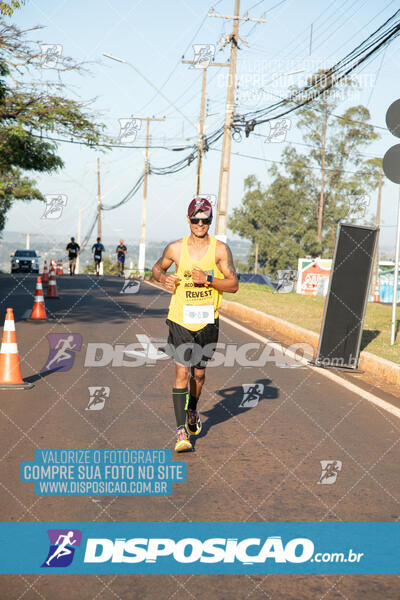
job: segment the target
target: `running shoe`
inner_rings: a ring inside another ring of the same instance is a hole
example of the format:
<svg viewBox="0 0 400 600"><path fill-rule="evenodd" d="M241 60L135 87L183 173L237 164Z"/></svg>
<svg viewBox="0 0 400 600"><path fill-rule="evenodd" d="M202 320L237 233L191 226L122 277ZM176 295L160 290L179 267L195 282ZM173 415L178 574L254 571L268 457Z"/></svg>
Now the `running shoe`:
<svg viewBox="0 0 400 600"><path fill-rule="evenodd" d="M192 450L192 445L188 437L188 435L185 428L184 427L180 427L177 431L177 440L175 446L175 451L178 452L182 452Z"/></svg>
<svg viewBox="0 0 400 600"><path fill-rule="evenodd" d="M186 419L186 427L189 434L193 435L197 435L201 432L202 426L197 410L188 409Z"/></svg>

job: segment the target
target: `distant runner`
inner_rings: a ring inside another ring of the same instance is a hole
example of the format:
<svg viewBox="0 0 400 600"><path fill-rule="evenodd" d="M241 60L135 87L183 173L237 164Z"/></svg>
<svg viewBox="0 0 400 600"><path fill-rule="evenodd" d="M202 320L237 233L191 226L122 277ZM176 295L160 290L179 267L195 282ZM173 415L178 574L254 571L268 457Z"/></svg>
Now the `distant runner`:
<svg viewBox="0 0 400 600"><path fill-rule="evenodd" d="M218 310L221 304L223 291L234 293L238 290L238 281L231 252L228 245L207 234L212 220L212 206L206 198L197 197L189 203L187 220L190 226L190 235L170 244L165 248L162 256L153 267L153 277L173 292L166 322L169 327L168 343L164 351L175 359L175 377L172 393L177 429L176 452L193 449L188 435L199 435L202 426L197 409L197 405L204 381L207 362L213 355L218 340L219 326ZM177 268L176 275L165 273L174 262Z"/></svg>
<svg viewBox="0 0 400 600"><path fill-rule="evenodd" d="M70 276L71 276L75 274L76 260L80 252L80 245L75 242L75 238L71 236L71 240L66 247L66 249L68 252L69 264L69 268Z"/></svg>
<svg viewBox="0 0 400 600"><path fill-rule="evenodd" d="M121 239L119 244L116 249L117 257L118 275L119 277L124 275L124 266L126 254L127 252L127 248L124 244L122 239Z"/></svg>
<svg viewBox="0 0 400 600"><path fill-rule="evenodd" d="M105 248L101 242L101 238L99 237L98 236L97 241L94 245L93 243L92 249L95 265L95 272L96 276L99 276L100 266L101 260L102 262L102 252L105 252Z"/></svg>

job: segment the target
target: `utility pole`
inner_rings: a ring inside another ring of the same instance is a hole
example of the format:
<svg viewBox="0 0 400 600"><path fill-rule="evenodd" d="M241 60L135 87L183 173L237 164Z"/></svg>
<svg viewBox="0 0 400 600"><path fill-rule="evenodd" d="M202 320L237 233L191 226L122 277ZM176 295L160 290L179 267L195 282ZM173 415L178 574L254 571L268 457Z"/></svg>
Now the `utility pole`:
<svg viewBox="0 0 400 600"><path fill-rule="evenodd" d="M258 241L256 241L255 244L255 256L254 273L257 274L258 272L258 249L259 251Z"/></svg>
<svg viewBox="0 0 400 600"><path fill-rule="evenodd" d="M101 211L101 193L100 172L100 160L101 159L97 158L97 237L102 237Z"/></svg>
<svg viewBox="0 0 400 600"><path fill-rule="evenodd" d="M149 162L148 158L149 154L149 130L151 121L165 121L165 118L159 119L146 117L148 118L139 118L136 120L146 121L146 136L145 159L144 183L141 224L141 234L139 248L138 268L140 275L144 275L145 269L145 257L146 235L146 225L147 203L148 173L149 175Z"/></svg>
<svg viewBox="0 0 400 600"><path fill-rule="evenodd" d="M97 237L100 238L102 237L102 233L101 212L101 194L100 171L100 160L101 159L97 158ZM103 276L103 261L100 262L99 274Z"/></svg>
<svg viewBox="0 0 400 600"><path fill-rule="evenodd" d="M37 237L38 234L27 233L23 233L19 235L25 236L25 247L26 249L30 249L30 245L31 237Z"/></svg>
<svg viewBox="0 0 400 600"><path fill-rule="evenodd" d="M378 280L379 258L379 243L377 243L375 256L374 259L371 287L371 296L373 296L375 292L375 288ZM381 203L383 171L381 167L379 173L378 194L376 216L376 225L379 229L381 218ZM379 236L378 239L379 242Z"/></svg>
<svg viewBox="0 0 400 600"><path fill-rule="evenodd" d="M222 154L220 172L216 227L216 237L222 241L226 241L227 222L228 200L230 169L232 134L232 128L234 112L234 102L236 70L238 43L240 38L239 33L239 21L267 22L263 17L261 19L249 18L246 13L243 17L239 16L240 0L235 0L235 16L215 14L213 8L209 11L208 16L233 20L233 31L229 38L231 45L230 64L228 85L226 101L226 105Z"/></svg>
<svg viewBox="0 0 400 600"><path fill-rule="evenodd" d="M77 242L80 247L81 241L81 233L82 213L82 206L80 206L79 209L78 219L77 238ZM78 253L76 261L76 273L79 274L80 272L80 253Z"/></svg>
<svg viewBox="0 0 400 600"><path fill-rule="evenodd" d="M198 149L198 157L196 175L196 189L195 194L196 196L200 194L201 184L201 180L202 160L204 153L204 130L205 108L206 86L207 68L211 66L218 67L228 67L230 63L217 63L211 62L203 67L198 66L197 68L201 68L203 70L202 79L202 92L201 96L200 119L199 126ZM199 64L194 61L182 60L182 63L194 65Z"/></svg>
<svg viewBox="0 0 400 600"><path fill-rule="evenodd" d="M396 338L397 321L396 318L397 301L398 281L398 277L400 257L400 189L399 187L398 210L397 224L396 235L396 243L395 264L394 277L393 294L392 309L391 332L391 345L394 345Z"/></svg>

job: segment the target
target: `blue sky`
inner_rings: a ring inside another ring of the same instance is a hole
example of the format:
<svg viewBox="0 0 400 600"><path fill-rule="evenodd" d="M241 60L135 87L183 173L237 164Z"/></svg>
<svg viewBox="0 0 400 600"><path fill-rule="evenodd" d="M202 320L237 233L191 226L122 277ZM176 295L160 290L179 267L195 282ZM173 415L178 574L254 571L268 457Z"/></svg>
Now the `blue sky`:
<svg viewBox="0 0 400 600"><path fill-rule="evenodd" d="M182 55L189 60L193 58L192 44L218 43L222 34L231 31L231 21L206 16L212 3L207 0L176 0L172 2L157 0L91 0L84 2L73 0L27 0L27 4L10 19L23 29L42 24L44 29L29 33L29 38L49 44L61 44L63 55L88 63L89 73L82 76L72 73L62 75L70 97L86 101L93 100L92 109L106 125L108 134L118 136L120 118L156 116L167 120L151 124L151 141L153 145L180 146L195 140L200 105L201 71L180 63ZM239 87L237 113L268 105L278 96L283 96L292 83L301 84L308 75L323 65L331 65L362 41L398 9L397 1L377 3L373 0L312 0L260 1L241 0L241 15L248 9L250 16L259 17L265 11L267 22L261 24L243 23L240 33L250 46L241 45L238 62ZM79 205L83 206L83 235L87 229L96 207L96 159L101 158L103 203L112 204L120 201L143 171L143 149L115 149L104 154L81 146L63 143L58 147L66 167L58 173L35 177L44 194L65 194L68 199L62 217L56 221L40 220L44 207L38 202L16 203L9 214L5 231L41 232L68 236L76 234ZM185 211L195 189L195 163L176 175L150 177L147 226L148 240L176 239L186 233ZM347 105L362 103L370 109L372 124L384 127L386 109L398 96L399 65L398 56L400 40L396 39L385 52L380 54L360 72L360 91L337 110L343 110ZM127 242L139 239L142 195L140 191L129 203L115 210L103 214L103 235L106 242L124 238ZM252 172L267 185L269 163L232 154L229 209L239 205L243 194L243 180ZM226 75L223 68L209 68L207 94L209 99L206 126L210 132L223 122L226 91ZM386 180L383 195L383 222L381 245L394 247L398 187ZM251 136L232 145L232 151L268 160L279 160L285 143L266 143L264 138ZM204 160L202 192L217 194L221 153L211 150ZM366 154L381 156L397 141L388 131L380 130L381 138L365 150ZM153 149L149 160L156 166L166 166L180 159L183 153ZM172 103L166 102L132 67L104 58L104 51L128 60L155 85ZM232 14L235 0L216 0L213 5L217 13ZM296 144L301 141L294 118L285 142ZM216 53L215 61L225 62L230 52L226 49ZM291 72L303 68L303 73L281 77L268 84L277 74ZM144 124L134 143L142 146L144 141ZM56 76L47 68L38 76L44 79ZM371 196L370 213L375 211L376 197ZM266 135L269 126L265 125L255 131ZM313 22L313 44L310 55L310 30ZM186 115L186 121L174 106ZM259 91L265 84L266 92Z"/></svg>

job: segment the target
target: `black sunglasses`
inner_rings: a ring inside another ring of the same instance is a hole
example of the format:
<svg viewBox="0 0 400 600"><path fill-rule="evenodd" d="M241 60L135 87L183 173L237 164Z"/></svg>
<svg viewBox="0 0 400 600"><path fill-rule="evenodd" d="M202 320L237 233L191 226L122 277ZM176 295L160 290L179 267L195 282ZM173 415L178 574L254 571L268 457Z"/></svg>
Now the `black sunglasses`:
<svg viewBox="0 0 400 600"><path fill-rule="evenodd" d="M201 218L191 217L190 220L192 224L199 224L200 222L200 221L205 225L210 225L212 221L211 217L205 218Z"/></svg>

